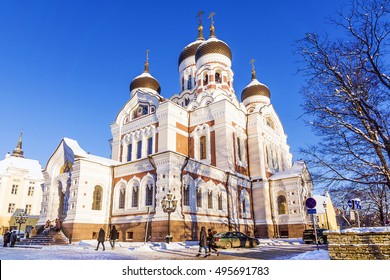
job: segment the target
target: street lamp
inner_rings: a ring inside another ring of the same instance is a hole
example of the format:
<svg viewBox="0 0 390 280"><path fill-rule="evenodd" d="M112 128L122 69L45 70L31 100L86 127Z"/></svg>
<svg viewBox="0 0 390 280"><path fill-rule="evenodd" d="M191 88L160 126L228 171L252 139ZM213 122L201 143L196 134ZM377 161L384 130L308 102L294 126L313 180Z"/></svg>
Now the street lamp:
<svg viewBox="0 0 390 280"><path fill-rule="evenodd" d="M170 231L170 214L176 210L177 202L174 195L170 192L169 192L165 198L165 195L161 202L162 208L165 213L168 213L168 234L166 237L166 242L168 243L171 241L172 237Z"/></svg>
<svg viewBox="0 0 390 280"><path fill-rule="evenodd" d="M18 238L20 238L20 232L21 226L22 224L26 223L27 219L28 219L28 215L23 211L21 211L15 218L16 223L19 224L18 234Z"/></svg>
<svg viewBox="0 0 390 280"><path fill-rule="evenodd" d="M327 211L327 207L326 209L327 205L325 201L324 200L323 205L325 212L326 219L327 229L329 230L330 229L329 226L328 216Z"/></svg>

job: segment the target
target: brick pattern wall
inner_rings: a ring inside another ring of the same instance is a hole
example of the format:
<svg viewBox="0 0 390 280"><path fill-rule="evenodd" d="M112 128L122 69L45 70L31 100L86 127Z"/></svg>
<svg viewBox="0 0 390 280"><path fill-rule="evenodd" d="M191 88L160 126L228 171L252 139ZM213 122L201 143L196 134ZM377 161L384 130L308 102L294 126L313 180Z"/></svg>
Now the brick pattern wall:
<svg viewBox="0 0 390 280"><path fill-rule="evenodd" d="M338 233L332 232L327 234L329 245L329 255L331 260L390 260L390 232L364 233L354 233L350 232L344 233Z"/></svg>

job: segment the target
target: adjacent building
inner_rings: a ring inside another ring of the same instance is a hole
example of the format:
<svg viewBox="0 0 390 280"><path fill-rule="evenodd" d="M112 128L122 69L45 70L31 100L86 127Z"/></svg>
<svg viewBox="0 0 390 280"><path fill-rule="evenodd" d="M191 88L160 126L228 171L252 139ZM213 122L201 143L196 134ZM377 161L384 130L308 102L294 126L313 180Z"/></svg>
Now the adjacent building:
<svg viewBox="0 0 390 280"><path fill-rule="evenodd" d="M25 230L27 226L31 228L36 225L39 217L41 206L43 178L42 169L40 163L36 160L28 159L24 157L24 152L22 148L22 134L21 134L17 145L12 154L7 154L4 159L0 161L0 227L2 236L7 230L14 229L18 229L19 225L15 222L15 217L22 211L28 215L26 223L22 225L21 230Z"/></svg>

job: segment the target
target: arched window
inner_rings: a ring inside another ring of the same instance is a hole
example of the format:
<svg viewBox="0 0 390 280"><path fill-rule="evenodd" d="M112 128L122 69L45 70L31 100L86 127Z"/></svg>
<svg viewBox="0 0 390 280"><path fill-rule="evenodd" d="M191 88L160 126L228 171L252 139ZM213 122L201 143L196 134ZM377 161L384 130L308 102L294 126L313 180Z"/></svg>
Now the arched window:
<svg viewBox="0 0 390 280"><path fill-rule="evenodd" d="M213 192L210 190L208 193L208 208L211 209L213 208Z"/></svg>
<svg viewBox="0 0 390 280"><path fill-rule="evenodd" d="M192 87L192 76L190 75L188 77L187 84L187 88L189 91Z"/></svg>
<svg viewBox="0 0 390 280"><path fill-rule="evenodd" d="M147 143L148 147L147 145L147 155L149 155L153 153L153 139L151 136L150 138L148 138Z"/></svg>
<svg viewBox="0 0 390 280"><path fill-rule="evenodd" d="M286 214L287 214L287 205L285 196L281 195L277 198L278 210L279 215Z"/></svg>
<svg viewBox="0 0 390 280"><path fill-rule="evenodd" d="M200 160L203 160L207 158L207 154L206 149L207 149L206 144L206 136L201 136L199 140L200 147L199 145L199 147L200 151L199 149Z"/></svg>
<svg viewBox="0 0 390 280"><path fill-rule="evenodd" d="M121 189L119 193L119 204L118 208L120 209L124 209L125 207L125 199L126 191L124 187L122 188Z"/></svg>
<svg viewBox="0 0 390 280"><path fill-rule="evenodd" d="M242 201L242 212L245 213L246 213L246 202L244 198Z"/></svg>
<svg viewBox="0 0 390 280"><path fill-rule="evenodd" d="M242 157L241 144L241 140L238 136L237 138L237 147L238 145L237 149L238 155L238 160L241 161L242 161Z"/></svg>
<svg viewBox="0 0 390 280"><path fill-rule="evenodd" d="M149 206L153 205L153 185L154 187L153 183L148 183L147 185L146 183L145 196L145 206Z"/></svg>
<svg viewBox="0 0 390 280"><path fill-rule="evenodd" d="M128 148L127 153L127 160L128 162L132 160L132 144L130 143L127 148Z"/></svg>
<svg viewBox="0 0 390 280"><path fill-rule="evenodd" d="M142 156L142 140L141 140L137 142L137 159L140 159Z"/></svg>
<svg viewBox="0 0 390 280"><path fill-rule="evenodd" d="M135 185L132 190L132 207L138 207L138 189Z"/></svg>
<svg viewBox="0 0 390 280"><path fill-rule="evenodd" d="M218 193L218 210L223 210L222 199L222 194L220 193Z"/></svg>
<svg viewBox="0 0 390 280"><path fill-rule="evenodd" d="M203 77L203 84L204 86L208 84L208 75L206 72Z"/></svg>
<svg viewBox="0 0 390 280"><path fill-rule="evenodd" d="M103 190L101 186L95 186L93 194L93 197L92 210L101 210L102 204L102 196Z"/></svg>
<svg viewBox="0 0 390 280"><path fill-rule="evenodd" d="M217 84L218 82L218 84L222 82L221 75L219 72L216 72L215 75L215 80Z"/></svg>
<svg viewBox="0 0 390 280"><path fill-rule="evenodd" d="M190 186L188 185L183 185L183 205L186 206L190 206Z"/></svg>
<svg viewBox="0 0 390 280"><path fill-rule="evenodd" d="M200 208L202 207L202 190L199 188L198 188L196 193L196 197L197 207Z"/></svg>

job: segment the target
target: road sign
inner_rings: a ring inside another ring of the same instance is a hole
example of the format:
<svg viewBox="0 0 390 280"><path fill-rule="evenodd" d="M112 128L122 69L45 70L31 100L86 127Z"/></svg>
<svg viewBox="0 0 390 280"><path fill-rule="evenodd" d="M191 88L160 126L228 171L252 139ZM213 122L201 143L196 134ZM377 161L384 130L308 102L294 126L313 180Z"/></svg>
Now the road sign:
<svg viewBox="0 0 390 280"><path fill-rule="evenodd" d="M349 207L353 210L361 210L361 203L360 199L356 198L358 199L347 200L349 201L347 202Z"/></svg>
<svg viewBox="0 0 390 280"><path fill-rule="evenodd" d="M357 210L361 210L361 207L360 200L352 200L352 201L354 205L354 209Z"/></svg>
<svg viewBox="0 0 390 280"><path fill-rule="evenodd" d="M305 203L306 207L311 209L316 207L316 200L313 198L307 198Z"/></svg>
<svg viewBox="0 0 390 280"><path fill-rule="evenodd" d="M315 208L311 208L307 209L307 214L316 214L317 213Z"/></svg>

